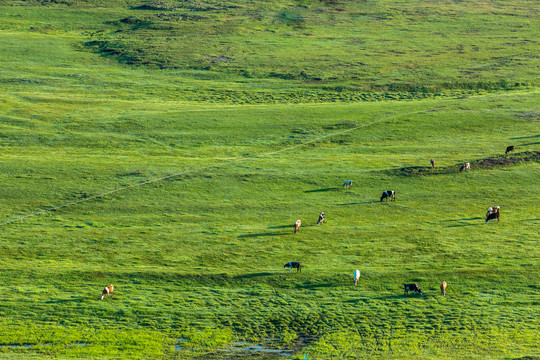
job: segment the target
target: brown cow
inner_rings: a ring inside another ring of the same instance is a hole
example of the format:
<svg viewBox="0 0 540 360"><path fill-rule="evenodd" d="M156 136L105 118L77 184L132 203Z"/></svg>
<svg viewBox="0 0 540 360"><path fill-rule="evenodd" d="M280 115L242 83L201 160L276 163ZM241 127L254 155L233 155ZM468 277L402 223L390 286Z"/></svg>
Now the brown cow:
<svg viewBox="0 0 540 360"><path fill-rule="evenodd" d="M441 292L444 297L446 295L446 291L447 285L446 281L443 281L440 286Z"/></svg>
<svg viewBox="0 0 540 360"><path fill-rule="evenodd" d="M431 158L430 163L433 168L435 167L435 163L434 159L432 159Z"/></svg>
<svg viewBox="0 0 540 360"><path fill-rule="evenodd" d="M106 287L105 287L101 295L101 300L103 300L105 296L111 296L112 298L114 291L114 284L113 286L112 284Z"/></svg>
<svg viewBox="0 0 540 360"><path fill-rule="evenodd" d="M294 225L294 233L296 234L298 232L301 225L301 220L297 220Z"/></svg>

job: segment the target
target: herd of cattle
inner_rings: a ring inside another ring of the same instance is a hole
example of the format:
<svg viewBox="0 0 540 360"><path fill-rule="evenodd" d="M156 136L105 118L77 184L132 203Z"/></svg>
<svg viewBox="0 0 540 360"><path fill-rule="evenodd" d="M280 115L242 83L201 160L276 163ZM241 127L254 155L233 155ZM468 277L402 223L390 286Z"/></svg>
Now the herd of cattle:
<svg viewBox="0 0 540 360"><path fill-rule="evenodd" d="M490 219L493 223L496 218L498 223L500 220L500 206L493 206L488 208L485 221L487 224ZM423 294L418 284L412 284L404 284L404 294L406 295L410 290L421 295ZM284 268L289 268L290 270L297 269L297 272L301 272L301 261L290 261L284 265ZM387 202L389 197L395 202L395 190L387 190L382 193L380 200L381 203L385 198ZM114 290L114 285L110 285L105 287L101 295L101 301L107 296L113 296ZM294 224L294 235L299 231L301 225L301 221L299 218ZM321 212L316 223L317 226L324 223L325 213ZM443 281L440 286L441 292L443 296L446 295L447 282ZM464 162L460 168L460 172L467 170L470 170L470 162ZM354 285L357 285L360 275L360 270L354 270ZM346 180L343 185L344 188L352 189L352 180ZM508 146L506 149L505 154L514 151L514 146ZM430 163L433 168L435 167L435 160L431 158Z"/></svg>
<svg viewBox="0 0 540 360"><path fill-rule="evenodd" d="M500 206L493 206L488 209L485 222L487 223L490 220L500 222ZM418 284L404 284L404 295L408 294L409 290L415 293L423 294ZM388 201L388 197L395 202L395 190L385 190L380 197L380 203L384 200ZM283 268L289 268L291 272L293 268L297 268L297 272L301 272L301 261L292 261L285 264ZM440 286L441 292L443 296L446 295L447 282L443 281ZM470 162L464 162L460 168L460 172L467 170L470 170ZM357 285L360 275L360 270L354 270L354 284ZM295 235L299 231L301 224L301 220L297 220L294 225L294 231ZM323 223L325 218L324 212L321 212L316 224L317 226ZM352 180L346 180L343 185L343 188L352 189ZM514 146L508 146L506 149L505 154L514 151ZM430 163L433 168L435 168L435 160L431 158Z"/></svg>

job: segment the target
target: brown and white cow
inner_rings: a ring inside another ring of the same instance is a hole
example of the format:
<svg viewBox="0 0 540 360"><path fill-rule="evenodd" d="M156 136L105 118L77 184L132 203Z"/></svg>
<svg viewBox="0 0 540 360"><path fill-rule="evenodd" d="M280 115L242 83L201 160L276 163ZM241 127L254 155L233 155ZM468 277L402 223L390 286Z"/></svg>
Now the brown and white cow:
<svg viewBox="0 0 540 360"><path fill-rule="evenodd" d="M444 297L446 295L446 291L447 285L446 281L443 281L440 286L441 292Z"/></svg>
<svg viewBox="0 0 540 360"><path fill-rule="evenodd" d="M105 296L113 296L114 290L114 284L113 286L112 284L106 287L105 287L101 295L101 300L103 300Z"/></svg>
<svg viewBox="0 0 540 360"><path fill-rule="evenodd" d="M296 234L298 232L301 225L301 220L297 220L294 225L294 233Z"/></svg>
<svg viewBox="0 0 540 360"><path fill-rule="evenodd" d="M460 172L467 170L470 170L470 163L468 162L464 162L466 163L463 163L460 169Z"/></svg>

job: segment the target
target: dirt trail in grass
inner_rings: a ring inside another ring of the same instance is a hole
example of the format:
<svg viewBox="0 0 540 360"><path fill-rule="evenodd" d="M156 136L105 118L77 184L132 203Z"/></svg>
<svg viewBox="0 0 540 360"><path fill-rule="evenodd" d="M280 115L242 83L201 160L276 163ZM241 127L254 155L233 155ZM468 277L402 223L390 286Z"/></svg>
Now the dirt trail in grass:
<svg viewBox="0 0 540 360"><path fill-rule="evenodd" d="M276 150L256 155L238 158L207 166L196 169L191 169L172 174L167 174L135 184L121 187L115 187L115 189L94 194L86 194L81 198L77 200L40 210L24 215L18 216L5 221L0 224L2 226L19 221L22 222L26 219L32 217L46 214L63 209L66 209L78 204L124 191L174 178L190 174L199 173L213 169L221 168L225 166L242 162L270 156L302 147L319 142L325 139L342 135L349 132L374 125L391 121L404 116L428 112L439 111L447 106L439 106L439 107L393 115L365 124L359 124L353 127L338 131L322 135L312 139Z"/></svg>

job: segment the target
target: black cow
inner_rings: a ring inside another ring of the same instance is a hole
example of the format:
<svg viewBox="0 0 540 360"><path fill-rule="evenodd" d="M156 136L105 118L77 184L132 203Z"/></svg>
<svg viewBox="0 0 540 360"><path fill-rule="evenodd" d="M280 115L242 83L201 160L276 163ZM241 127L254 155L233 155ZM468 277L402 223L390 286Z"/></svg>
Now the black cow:
<svg viewBox="0 0 540 360"><path fill-rule="evenodd" d="M408 291L413 291L416 293L420 293L418 294L423 295L421 290L418 284L404 284L404 295L408 294Z"/></svg>
<svg viewBox="0 0 540 360"><path fill-rule="evenodd" d="M493 220L496 219L497 219L498 222L500 222L500 212L496 211L498 212L488 212L487 214L485 223L487 224L489 220L495 221Z"/></svg>
<svg viewBox="0 0 540 360"><path fill-rule="evenodd" d="M506 149L505 154L509 154L507 153L512 152L514 151L514 146L508 146Z"/></svg>
<svg viewBox="0 0 540 360"><path fill-rule="evenodd" d="M395 191L391 190L386 190L388 191L384 191L380 199L380 203L381 201L382 203L383 199L387 199L385 200L388 201L388 198L392 198L392 200L396 201L395 196Z"/></svg>
<svg viewBox="0 0 540 360"><path fill-rule="evenodd" d="M296 261L291 261L293 262L289 262L284 265L284 268L290 268L290 270L291 272L293 268L297 268L297 272L301 272L301 263Z"/></svg>

